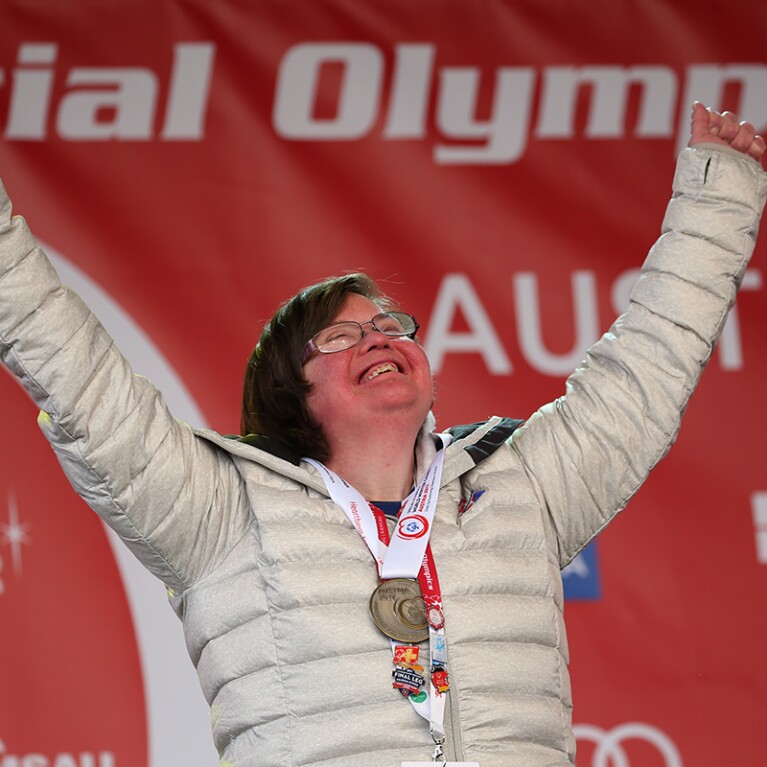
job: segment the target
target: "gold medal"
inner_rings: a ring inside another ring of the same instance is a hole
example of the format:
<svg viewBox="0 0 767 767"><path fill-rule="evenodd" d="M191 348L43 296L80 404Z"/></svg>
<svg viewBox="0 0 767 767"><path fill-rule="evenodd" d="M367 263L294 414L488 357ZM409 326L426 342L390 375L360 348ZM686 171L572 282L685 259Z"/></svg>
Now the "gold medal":
<svg viewBox="0 0 767 767"><path fill-rule="evenodd" d="M374 622L378 629L391 638L404 643L414 644L426 640L429 634L424 601L417 580L398 578L382 582L370 597L370 611Z"/></svg>

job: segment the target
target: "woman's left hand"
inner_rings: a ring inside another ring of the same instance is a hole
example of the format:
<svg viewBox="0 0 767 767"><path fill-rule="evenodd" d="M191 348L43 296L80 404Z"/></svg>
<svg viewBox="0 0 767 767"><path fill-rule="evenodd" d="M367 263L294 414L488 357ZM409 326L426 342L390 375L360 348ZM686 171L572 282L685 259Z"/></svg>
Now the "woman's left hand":
<svg viewBox="0 0 767 767"><path fill-rule="evenodd" d="M739 122L736 116L728 110L722 113L706 108L700 101L693 104L690 146L704 142L729 146L760 161L767 147L763 138L757 134L753 125L745 121Z"/></svg>

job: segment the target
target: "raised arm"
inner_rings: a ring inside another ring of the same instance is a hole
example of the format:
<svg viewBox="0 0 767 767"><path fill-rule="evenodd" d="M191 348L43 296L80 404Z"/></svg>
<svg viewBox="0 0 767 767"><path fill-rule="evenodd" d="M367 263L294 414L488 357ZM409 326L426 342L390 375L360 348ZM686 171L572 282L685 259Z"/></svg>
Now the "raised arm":
<svg viewBox="0 0 767 767"><path fill-rule="evenodd" d="M519 432L513 442L544 505L564 565L622 509L675 440L685 408L719 336L753 250L760 217L767 194L767 176L759 164L765 144L750 125L694 105L691 146L681 154L661 236L651 250L630 298L630 308L589 351L586 360L568 380L565 396L538 411Z"/></svg>
<svg viewBox="0 0 767 767"><path fill-rule="evenodd" d="M161 394L145 379L135 375L103 327L78 297L63 287L44 253L40 250L22 217L12 217L10 201L0 183L0 359L19 380L41 410L39 423L75 489L131 547L143 564L174 589L183 589L210 569L243 532L246 516L239 478L230 461L170 415Z"/></svg>

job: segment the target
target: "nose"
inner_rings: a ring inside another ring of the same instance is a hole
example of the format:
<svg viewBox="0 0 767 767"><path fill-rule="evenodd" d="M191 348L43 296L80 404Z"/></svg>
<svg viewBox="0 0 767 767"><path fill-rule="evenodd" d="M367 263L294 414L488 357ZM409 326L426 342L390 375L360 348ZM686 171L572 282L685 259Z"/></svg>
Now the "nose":
<svg viewBox="0 0 767 767"><path fill-rule="evenodd" d="M362 333L362 337L360 341L360 345L367 349L382 346L387 346L391 338L376 328L372 320L364 322L359 323ZM371 326L367 331L365 326Z"/></svg>

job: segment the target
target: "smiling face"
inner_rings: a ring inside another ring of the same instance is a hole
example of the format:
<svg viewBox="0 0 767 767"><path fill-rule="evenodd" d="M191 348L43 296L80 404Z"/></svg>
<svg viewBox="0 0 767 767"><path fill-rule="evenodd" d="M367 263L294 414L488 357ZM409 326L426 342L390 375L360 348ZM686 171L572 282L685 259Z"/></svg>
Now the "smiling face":
<svg viewBox="0 0 767 767"><path fill-rule="evenodd" d="M322 427L331 447L337 440L387 424L387 418L397 417L399 423L411 423L415 434L429 411L433 398L432 378L426 354L418 341L403 337L389 337L366 325L364 338L354 347L331 354L314 353L304 366L304 375L313 388L305 403L312 417ZM332 323L348 320L364 323L380 313L381 309L372 301L358 294L351 294Z"/></svg>

